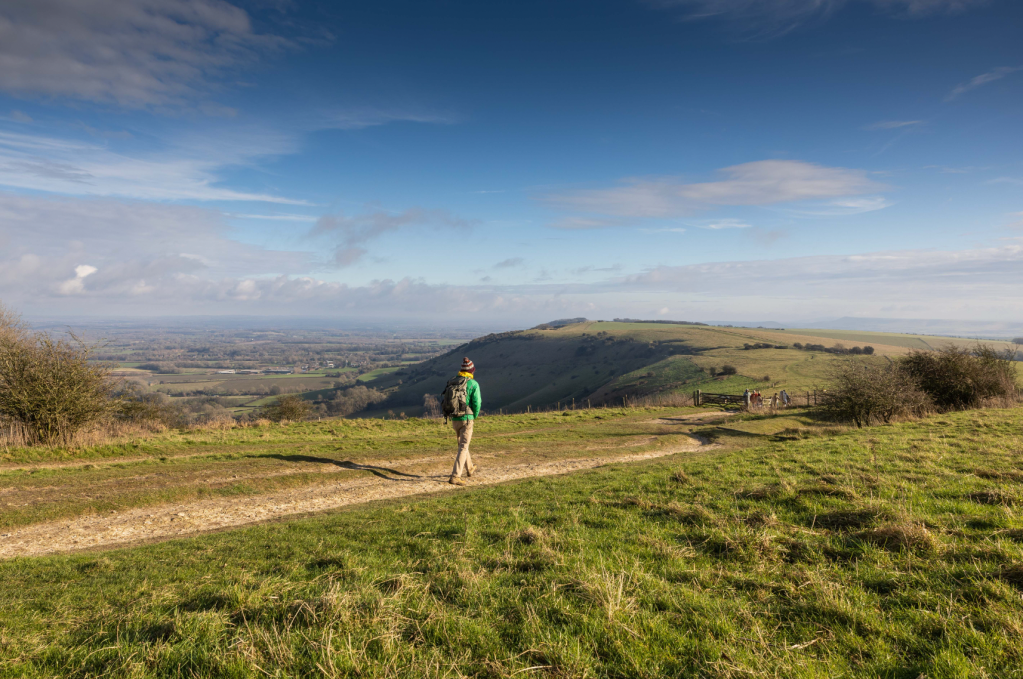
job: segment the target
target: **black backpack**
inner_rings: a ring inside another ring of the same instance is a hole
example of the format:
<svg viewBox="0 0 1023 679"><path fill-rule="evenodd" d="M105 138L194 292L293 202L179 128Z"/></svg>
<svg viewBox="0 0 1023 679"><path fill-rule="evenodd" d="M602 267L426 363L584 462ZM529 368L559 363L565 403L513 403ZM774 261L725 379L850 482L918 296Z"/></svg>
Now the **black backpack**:
<svg viewBox="0 0 1023 679"><path fill-rule="evenodd" d="M467 399L467 384L468 378L460 375L453 378L447 382L441 401L442 410L445 418L459 417L467 415L469 411Z"/></svg>

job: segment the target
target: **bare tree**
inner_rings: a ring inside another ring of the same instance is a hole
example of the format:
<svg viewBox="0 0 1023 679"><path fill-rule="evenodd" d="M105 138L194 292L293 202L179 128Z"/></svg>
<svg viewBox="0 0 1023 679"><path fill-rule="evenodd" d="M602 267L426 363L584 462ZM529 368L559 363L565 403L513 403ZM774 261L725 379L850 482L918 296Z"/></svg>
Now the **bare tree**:
<svg viewBox="0 0 1023 679"><path fill-rule="evenodd" d="M433 394L424 394L423 400L424 412L424 417L429 418L440 418L442 414L440 401L439 397Z"/></svg>

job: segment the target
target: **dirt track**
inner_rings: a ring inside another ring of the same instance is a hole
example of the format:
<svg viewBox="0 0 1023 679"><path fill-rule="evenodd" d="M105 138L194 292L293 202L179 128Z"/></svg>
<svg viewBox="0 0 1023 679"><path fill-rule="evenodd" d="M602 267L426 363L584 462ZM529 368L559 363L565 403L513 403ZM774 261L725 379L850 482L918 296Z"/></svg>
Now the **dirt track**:
<svg viewBox="0 0 1023 679"><path fill-rule="evenodd" d="M287 516L316 512L377 500L448 491L463 491L479 485L486 485L524 478L562 474L601 466L610 463L630 462L697 450L707 445L693 437L691 444L676 445L638 454L578 458L536 463L503 465L485 458L477 458L478 471L464 489L447 484L450 459L439 462L433 457L404 462L401 466L361 465L374 477L310 486L271 494L234 498L220 498L180 504L161 505L29 525L12 529L0 536L0 558L41 555L120 546L170 539L265 522Z"/></svg>

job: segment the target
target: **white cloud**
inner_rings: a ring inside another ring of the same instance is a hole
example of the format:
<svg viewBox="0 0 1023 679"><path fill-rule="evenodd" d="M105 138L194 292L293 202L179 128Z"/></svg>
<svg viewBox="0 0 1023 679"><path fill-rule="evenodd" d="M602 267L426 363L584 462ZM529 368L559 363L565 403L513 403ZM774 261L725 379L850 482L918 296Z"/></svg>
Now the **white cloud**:
<svg viewBox="0 0 1023 679"><path fill-rule="evenodd" d="M269 250L236 241L220 212L194 207L118 201L109 199L51 198L0 193L0 240L7 243L0 253L0 292L16 293L21 289L43 292L86 293L94 289L126 292L150 285L165 284L181 274L223 277L307 272L318 264L310 253Z"/></svg>
<svg viewBox="0 0 1023 679"><path fill-rule="evenodd" d="M1018 71L1023 70L1023 66L1017 66L1013 67L1000 67L979 75L964 83L958 85L945 97L945 101L951 101L969 91L987 84L1001 79Z"/></svg>
<svg viewBox="0 0 1023 679"><path fill-rule="evenodd" d="M443 228L461 230L467 230L477 225L479 221L460 218L445 210L414 207L399 213L380 211L360 215L346 216L342 214L321 216L311 233L313 236L336 235L340 236L340 243L336 246L334 259L337 266L342 267L352 265L362 258L368 252L362 245L387 233L410 227Z"/></svg>
<svg viewBox="0 0 1023 679"><path fill-rule="evenodd" d="M843 197L875 192L884 187L868 178L865 171L830 167L794 160L764 160L724 168L725 179L713 182L686 183L677 178L633 179L618 187L603 189L586 190L547 196L548 201L560 207L601 215L638 218L666 218L686 216L715 206L759 205L764 206L800 201ZM584 223L590 218L576 218Z"/></svg>
<svg viewBox="0 0 1023 679"><path fill-rule="evenodd" d="M791 317L797 309L808 314L846 315L854 312L877 315L881 309L914 307L937 318L975 318L1017 316L1023 313L1023 298L1017 292L1023 284L1023 245L1016 241L1003 246L959 251L911 250L866 253L859 255L830 255L736 262L720 262L681 266L662 266L642 274L619 279L625 287L678 295L688 299L715 299L724 306L757 308L739 299L760 296L763 290L771 290L770 302L779 313ZM741 278L746 284L742 286L720 286L720 280Z"/></svg>
<svg viewBox="0 0 1023 679"><path fill-rule="evenodd" d="M751 225L741 220L728 218L730 219L707 220L709 221L694 223L693 225L701 228L715 230L739 228L740 229L750 228Z"/></svg>
<svg viewBox="0 0 1023 679"><path fill-rule="evenodd" d="M907 127L920 125L925 122L921 120L911 120L907 121L882 121L866 126L864 129L871 131L897 129Z"/></svg>
<svg viewBox="0 0 1023 679"><path fill-rule="evenodd" d="M883 196L865 196L861 197L852 197L828 201L794 205L781 208L783 213L798 217L838 217L855 215L884 209L894 204Z"/></svg>
<svg viewBox="0 0 1023 679"><path fill-rule="evenodd" d="M97 268L90 265L77 265L74 270L75 276L61 283L58 287L59 293L65 295L78 294L84 291L84 279L89 276L97 272Z"/></svg>
<svg viewBox="0 0 1023 679"><path fill-rule="evenodd" d="M13 94L67 98L116 104L128 107L177 106L204 92L222 75L264 53L287 45L281 38L256 34L245 11L222 0L6 0L0 4L0 89Z"/></svg>

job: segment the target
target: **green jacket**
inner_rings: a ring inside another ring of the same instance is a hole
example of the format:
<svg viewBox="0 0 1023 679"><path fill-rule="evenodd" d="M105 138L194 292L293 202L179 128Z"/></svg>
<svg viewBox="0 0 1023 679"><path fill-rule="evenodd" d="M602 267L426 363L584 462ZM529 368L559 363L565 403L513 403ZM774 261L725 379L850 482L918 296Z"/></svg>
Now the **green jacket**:
<svg viewBox="0 0 1023 679"><path fill-rule="evenodd" d="M470 421L476 419L479 415L482 404L479 384L470 376L466 375L468 378L466 383L467 397L467 404L470 412L463 416L457 416L450 419L457 421Z"/></svg>

